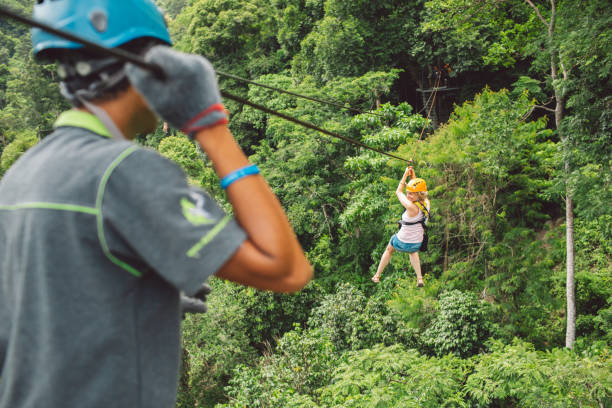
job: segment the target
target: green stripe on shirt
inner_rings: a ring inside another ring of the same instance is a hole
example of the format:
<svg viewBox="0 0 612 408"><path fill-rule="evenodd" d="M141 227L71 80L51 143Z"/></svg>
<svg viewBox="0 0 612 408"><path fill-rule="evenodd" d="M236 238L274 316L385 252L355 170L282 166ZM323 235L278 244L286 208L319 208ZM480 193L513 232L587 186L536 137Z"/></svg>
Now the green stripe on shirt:
<svg viewBox="0 0 612 408"><path fill-rule="evenodd" d="M217 224L197 243L187 252L187 256L193 258L199 258L199 251L205 246L213 240L215 236L217 236L220 231L225 227L232 217L228 215L225 217Z"/></svg>
<svg viewBox="0 0 612 408"><path fill-rule="evenodd" d="M69 204L56 203L46 202L27 202L11 205L0 205L0 210L10 210L33 209L45 209L65 211L86 213L96 215L98 214L98 209L91 207Z"/></svg>
<svg viewBox="0 0 612 408"><path fill-rule="evenodd" d="M106 185L111 174L116 167L128 156L135 151L139 149L137 146L131 146L122 152L109 166L106 170L102 178L99 186L96 200L97 218L97 223L98 237L103 251L109 260L126 271L137 277L141 277L142 273L128 264L115 257L111 252L105 239L103 228L102 203Z"/></svg>

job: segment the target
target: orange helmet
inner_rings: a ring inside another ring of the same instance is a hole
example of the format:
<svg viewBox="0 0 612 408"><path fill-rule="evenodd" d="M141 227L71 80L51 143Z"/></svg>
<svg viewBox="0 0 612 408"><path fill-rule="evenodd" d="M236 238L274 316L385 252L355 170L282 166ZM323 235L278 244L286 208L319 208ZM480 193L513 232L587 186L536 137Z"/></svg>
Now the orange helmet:
<svg viewBox="0 0 612 408"><path fill-rule="evenodd" d="M406 187L407 191L410 192L426 192L427 188L425 180L421 178L414 178L409 181Z"/></svg>

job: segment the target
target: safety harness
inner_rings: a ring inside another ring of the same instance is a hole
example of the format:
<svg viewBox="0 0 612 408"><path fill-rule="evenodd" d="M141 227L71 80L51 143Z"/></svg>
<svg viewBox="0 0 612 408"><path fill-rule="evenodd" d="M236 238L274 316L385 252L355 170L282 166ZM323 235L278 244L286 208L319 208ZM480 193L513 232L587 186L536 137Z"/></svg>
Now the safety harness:
<svg viewBox="0 0 612 408"><path fill-rule="evenodd" d="M419 252L426 252L428 248L428 242L427 223L430 218L430 214L425 205L417 201L415 203L419 209L423 212L424 216L421 220L413 222L409 222L401 220L397 222L400 229L405 225L412 225L421 224L424 230L422 243Z"/></svg>

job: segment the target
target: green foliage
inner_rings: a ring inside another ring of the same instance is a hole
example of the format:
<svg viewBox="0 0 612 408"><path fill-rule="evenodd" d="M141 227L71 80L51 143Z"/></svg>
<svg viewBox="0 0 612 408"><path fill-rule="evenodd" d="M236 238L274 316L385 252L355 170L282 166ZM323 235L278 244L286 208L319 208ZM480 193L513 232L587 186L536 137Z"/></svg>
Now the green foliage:
<svg viewBox="0 0 612 408"><path fill-rule="evenodd" d="M518 80L512 84L513 89L512 92L512 96L515 98L519 98L525 91L528 96L537 100L541 102L545 100L545 95L542 90L540 81L527 76L520 76Z"/></svg>
<svg viewBox="0 0 612 408"><path fill-rule="evenodd" d="M414 350L404 350L399 344L388 347L378 346L368 349L350 352L345 360L335 371L331 383L321 390L321 407L341 407L362 408L377 407L385 408L400 407L467 407L461 399L461 386L470 363L453 356L448 356L438 359L424 357Z"/></svg>
<svg viewBox="0 0 612 408"><path fill-rule="evenodd" d="M565 330L562 312L564 305L564 292L565 288L564 271L559 267L555 272L555 265L561 265L564 257L564 240L559 229L548 231L546 228L535 236L533 231L523 228L515 228L506 233L501 241L491 246L487 253L487 269L486 286L483 292L492 303L495 319L499 323L500 329L499 335L509 341L514 336L518 335L541 348L556 344L561 344Z"/></svg>
<svg viewBox="0 0 612 408"><path fill-rule="evenodd" d="M37 143L38 139L32 131L25 131L17 134L12 142L7 145L2 152L0 160L0 175L7 171L12 164L26 151Z"/></svg>
<svg viewBox="0 0 612 408"><path fill-rule="evenodd" d="M596 219L579 221L576 226L576 250L582 255L577 259L576 268L576 296L577 308L580 312L576 321L578 335L591 340L602 339L612 345L612 248L611 244L612 230L612 216L602 216Z"/></svg>
<svg viewBox="0 0 612 408"><path fill-rule="evenodd" d="M486 303L479 302L473 294L454 290L441 293L438 305L439 311L432 323L423 334L423 342L434 351L436 355L441 356L452 353L464 358L474 355L485 349L484 344L491 331L491 326L487 319L489 314Z"/></svg>
<svg viewBox="0 0 612 408"><path fill-rule="evenodd" d="M188 2L187 0L157 0L156 3L160 6L162 10L168 14L167 18L168 17L173 17L180 13L181 10L185 7Z"/></svg>
<svg viewBox="0 0 612 408"><path fill-rule="evenodd" d="M195 0L183 9L172 25L177 30L185 30L185 32L179 31L179 38L176 44L183 50L207 56L216 66L220 70L248 77L255 77L279 68L278 62L273 56L278 48L275 36L276 22L274 10L270 2L259 0L238 1L234 0L211 1L207 0ZM240 60L245 64L234 64Z"/></svg>
<svg viewBox="0 0 612 408"><path fill-rule="evenodd" d="M40 131L46 131L50 130L55 119L60 113L69 107L60 95L58 85L53 82L55 65L41 65L33 60L30 49L29 41L17 42L15 54L9 61L5 84L6 88L3 99L5 106L0 105L0 132L4 133L9 129L29 129L34 128Z"/></svg>
<svg viewBox="0 0 612 408"><path fill-rule="evenodd" d="M431 323L435 316L438 309L438 299L439 295L444 289L444 281L433 279L426 279L426 285L422 288L417 288L413 277L406 279L399 279L395 287L393 288L392 297L388 302L389 306L398 319L404 323L406 327L415 331L420 332L424 331Z"/></svg>
<svg viewBox="0 0 612 408"><path fill-rule="evenodd" d="M327 16L317 24L316 32L310 34L301 44L303 54L294 60L294 66L298 66L297 73L314 73L317 78L328 80L341 76L355 76L365 73L364 68L369 65L364 52L366 41L359 29L359 23L354 17L343 21L331 16ZM355 63L346 63L350 61Z"/></svg>
<svg viewBox="0 0 612 408"><path fill-rule="evenodd" d="M296 294L277 294L267 291L258 291L250 288L235 286L232 298L244 309L246 314L245 321L246 333L250 340L251 344L261 350L273 343L286 332L292 329L295 324L303 324L307 321L311 311L319 303L323 293L317 282L313 282L300 292Z"/></svg>
<svg viewBox="0 0 612 408"><path fill-rule="evenodd" d="M231 375L233 369L239 365L253 360L256 354L256 350L250 347L247 326L248 322L244 318L247 314L244 307L234 300L235 285L214 279L212 283L213 292L207 297L208 312L204 314L188 314L183 323L182 330L183 348L182 371L179 384L179 391L177 401L177 407L212 407L215 401L223 398L223 389Z"/></svg>
<svg viewBox="0 0 612 408"><path fill-rule="evenodd" d="M612 198L612 134L611 130L612 116L612 99L609 94L609 90L612 85L612 12L607 1L594 0L585 3L578 14L570 3L563 3L559 10L560 20L558 46L567 65L572 67L570 74L563 84L566 88L567 100L567 113L561 127L562 133L566 138L566 152L564 159L570 161L572 172L569 179L575 198L575 212L579 217L592 218L605 214L612 215L609 203Z"/></svg>
<svg viewBox="0 0 612 408"><path fill-rule="evenodd" d="M250 368L243 366L236 368L235 374L226 390L231 403L217 407L259 407L263 408L275 406L308 407L315 406L311 398L315 395L318 388L328 383L338 358L337 351L322 330L318 329L304 331L297 325L295 330L287 333L279 340L278 346L274 354L262 357L256 367Z"/></svg>
<svg viewBox="0 0 612 408"><path fill-rule="evenodd" d="M512 66L527 55L532 55L536 53L541 40L542 24L525 1L519 0L512 1L510 6L494 2L487 2L483 3L476 0L450 0L446 1L426 1L426 8L428 12L422 27L438 32L443 32L448 29L452 30L454 35L465 39L473 37L478 38L484 50L481 61L493 66Z"/></svg>
<svg viewBox="0 0 612 408"><path fill-rule="evenodd" d="M605 348L581 355L565 350L555 349L550 352L537 352L527 343L516 341L510 346L493 341L491 354L482 354L466 360L449 354L440 358L426 357L413 350L407 350L398 345L387 347L380 345L367 349L345 352L339 360L334 355L335 351L320 330L305 332L298 328L283 338L276 354L263 357L256 368L238 367L227 391L231 402L216 407L265 407L269 406L318 407L464 407L514 406L527 407L549 406L554 407L605 407L612 399L609 349Z"/></svg>
<svg viewBox="0 0 612 408"><path fill-rule="evenodd" d="M51 129L53 122L60 112L67 108L68 104L61 98L57 84L53 82L55 65L42 65L33 60L29 30L26 26L3 17L0 21L0 154L9 142L12 134L23 132L30 133L34 132L45 133ZM2 3L11 9L24 14L29 14L31 9L31 3L23 0L7 0Z"/></svg>
<svg viewBox="0 0 612 408"><path fill-rule="evenodd" d="M601 0L587 1L578 8L574 1L555 0L547 4L517 0L510 2L490 2L452 0L448 1L431 1L427 3L429 14L425 26L430 28L449 29L460 35L475 33L487 39L489 51L484 60L489 64L519 67L522 62L530 65L529 69L541 84L545 84L544 91L558 107L555 125L563 143L563 154L557 161L568 164L568 169L556 172L558 192L565 191L565 182L568 178L570 191L574 192L576 215L595 216L609 213L611 195L610 130L610 104L609 91L612 71L611 46L612 31L610 27L612 15L608 2ZM518 82L519 87L526 85L523 76ZM537 92L534 96L542 101L546 99ZM532 92L534 83L527 84Z"/></svg>
<svg viewBox="0 0 612 408"><path fill-rule="evenodd" d="M279 15L278 20L279 27L277 40L282 48L289 55L295 55L300 49L300 44L303 39L312 29L317 21L321 19L324 11L323 8L324 0L276 0Z"/></svg>
<svg viewBox="0 0 612 408"><path fill-rule="evenodd" d="M296 77L313 76L319 81L325 82L341 76L357 76L369 71L396 68L406 69L411 79L421 86L425 85L423 77L431 72L431 65L440 65L441 60L453 66L453 74L479 68L483 48L481 38L475 36L468 38L440 33L433 35L427 30L420 27L424 11L424 1L418 0L409 2L393 0L372 2L327 0L325 4L325 13L303 40L299 51L292 60L292 71Z"/></svg>
<svg viewBox="0 0 612 408"><path fill-rule="evenodd" d="M167 128L164 122L159 121L157 126L155 130L151 133L144 135L138 135L134 141L146 147L158 150L160 142L166 137L170 135L177 136L178 132Z"/></svg>
<svg viewBox="0 0 612 408"><path fill-rule="evenodd" d="M163 139L159 144L158 151L164 156L181 166L189 178L197 179L200 175L204 168L203 163L194 145L186 137L170 136Z"/></svg>
<svg viewBox="0 0 612 408"><path fill-rule="evenodd" d="M428 280L424 288L417 288L412 279L400 280L394 289L392 298L389 302L394 318L399 321L398 326L404 330L406 338L412 340L414 347L426 353L441 356L452 353L463 358L470 356L487 349L485 343L488 337L496 332L495 325L490 321L494 317L490 305L483 301L476 299L475 295L457 290L445 290L442 282L438 280Z"/></svg>
<svg viewBox="0 0 612 408"><path fill-rule="evenodd" d="M532 105L524 94L513 100L507 91L494 92L486 90L472 101L456 108L449 122L435 133L422 148L422 155L429 158L431 167L423 169L424 176L432 187L433 204L438 216L430 231L430 239L444 244L436 259L443 262L442 276L458 289L477 289L499 300L501 304L512 308L512 315L520 314L524 304L536 294L543 299L537 305L550 304L551 300L546 291L546 280L554 263L545 258L545 248L533 240L534 235L554 213L546 214L543 209L550 206L550 196L543 192L552 186L551 176L554 172L555 145L549 140L551 132L545 129L545 120L526 122L525 118ZM532 320L519 319L523 324Z"/></svg>
<svg viewBox="0 0 612 408"><path fill-rule="evenodd" d="M250 368L257 354L270 352L274 347L277 338L281 338L285 332L293 329L294 323L298 325L305 322L314 302L319 296L317 287L314 283L297 295L286 295L263 292L214 279L212 283L213 290L208 299L209 312L202 315L188 315L183 325L183 370L179 386L178 407L210 407L224 399L224 387L237 381L243 386L245 381L252 383L253 387L259 386L257 380L250 377L257 368ZM280 352L286 348L293 349L292 341L304 341L309 344L308 340L303 340L295 335L279 342ZM310 363L313 371L317 368L315 363L306 361L312 358L312 354L306 354L300 362L300 367L307 367ZM307 378L315 378L318 374L309 371ZM233 379L242 373L249 378ZM330 354L332 350L321 349L326 355ZM299 358L292 354L286 358ZM289 381L283 377L277 381ZM327 357L320 364L327 361Z"/></svg>
<svg viewBox="0 0 612 408"><path fill-rule="evenodd" d="M308 327L321 329L337 350L355 350L363 348L367 348L379 343L392 344L401 340L398 331L397 323L392 317L382 300L374 298L367 299L363 293L350 284L346 283L338 286L336 293L325 296L318 307L312 310L308 323Z"/></svg>
<svg viewBox="0 0 612 408"><path fill-rule="evenodd" d="M227 390L230 402L223 404L217 404L214 408L240 408L247 407L262 408L274 406L278 406L296 408L313 408L317 407L308 396L297 394L292 390L285 388L286 384L279 382L269 374L260 373L243 366L236 368L232 380L232 384Z"/></svg>
<svg viewBox="0 0 612 408"><path fill-rule="evenodd" d="M567 350L555 349L549 352L537 352L528 344L517 340L511 345L504 345L498 342L494 343L492 353L478 356L475 361L474 372L468 377L465 387L466 394L472 399L477 407L500 406L541 407L598 407L605 406L612 402L612 372L610 368L611 360L608 348L598 356L580 356Z"/></svg>
<svg viewBox="0 0 612 408"><path fill-rule="evenodd" d="M500 231L509 224L507 220L511 219L519 225L538 227L548 218L541 210L544 202L549 198L541 193L552 184L550 180L554 167L554 145L548 140L552 133L545 129L545 120L523 121L532 106L526 96L522 95L516 100L511 99L507 91L495 92L486 90L471 102L456 108L448 124L433 136L422 154L435 159L434 163L439 170L433 173L435 188L445 192L441 197L445 207L451 201L450 212L462 214L459 218L472 219L479 213L484 217L470 227L481 244L490 240L488 235ZM455 194L454 198L447 197L448 193ZM483 208L471 210L472 205ZM443 207L440 212L444 213L449 210Z"/></svg>

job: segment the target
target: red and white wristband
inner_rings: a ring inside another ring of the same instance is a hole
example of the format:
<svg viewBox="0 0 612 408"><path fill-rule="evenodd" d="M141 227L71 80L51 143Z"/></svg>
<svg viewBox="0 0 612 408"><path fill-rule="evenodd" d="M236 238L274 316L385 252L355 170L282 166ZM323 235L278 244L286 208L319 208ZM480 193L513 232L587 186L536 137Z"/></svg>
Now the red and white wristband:
<svg viewBox="0 0 612 408"><path fill-rule="evenodd" d="M181 128L182 132L188 135L192 135L200 130L222 124L228 124L229 122L228 118L229 114L222 103L219 103L212 105L197 115Z"/></svg>

